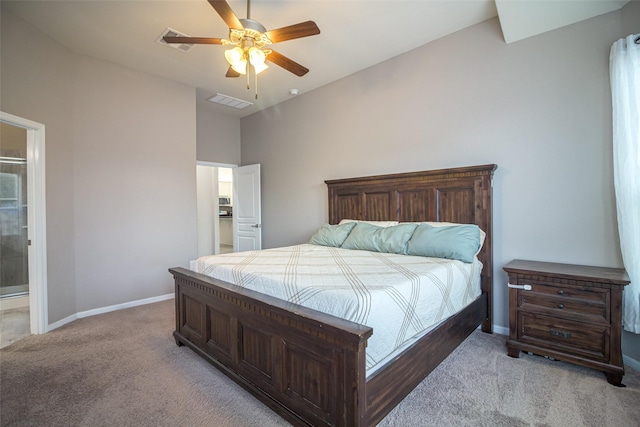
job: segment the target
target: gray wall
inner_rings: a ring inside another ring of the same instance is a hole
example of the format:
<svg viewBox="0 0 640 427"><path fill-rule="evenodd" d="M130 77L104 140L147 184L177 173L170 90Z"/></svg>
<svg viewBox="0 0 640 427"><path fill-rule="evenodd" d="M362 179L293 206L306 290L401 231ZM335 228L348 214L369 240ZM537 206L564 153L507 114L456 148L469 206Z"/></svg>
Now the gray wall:
<svg viewBox="0 0 640 427"><path fill-rule="evenodd" d="M241 161L240 154L240 119L235 117L227 116L222 115L215 111L213 104L205 99L212 94L197 91L197 99L196 103L197 115L197 160L200 161L233 165L239 165Z"/></svg>
<svg viewBox="0 0 640 427"><path fill-rule="evenodd" d="M243 164L262 163L263 236L264 248L304 242L327 219L326 179L494 163L498 164L494 182L494 231L495 323L504 327L508 326L506 277L501 267L514 258L608 266L622 266L616 220L612 173L611 103L608 69L609 50L613 42L623 35L623 22L640 22L640 14L635 6L508 45L504 43L496 18L435 41L415 50L241 120ZM640 361L640 351L629 355ZM339 60L329 56L321 60Z"/></svg>
<svg viewBox="0 0 640 427"><path fill-rule="evenodd" d="M0 110L46 125L46 192L49 196L47 201L48 285L49 321L53 322L76 312L73 218L73 164L72 89L73 62L76 58L70 52L5 10L0 9L2 13L0 28Z"/></svg>
<svg viewBox="0 0 640 427"><path fill-rule="evenodd" d="M185 265L196 254L195 200L196 124L195 89L96 59L75 55L6 10L2 10L0 72L1 110L46 125L46 167L48 294L49 324L78 312L171 293L172 282L167 267Z"/></svg>

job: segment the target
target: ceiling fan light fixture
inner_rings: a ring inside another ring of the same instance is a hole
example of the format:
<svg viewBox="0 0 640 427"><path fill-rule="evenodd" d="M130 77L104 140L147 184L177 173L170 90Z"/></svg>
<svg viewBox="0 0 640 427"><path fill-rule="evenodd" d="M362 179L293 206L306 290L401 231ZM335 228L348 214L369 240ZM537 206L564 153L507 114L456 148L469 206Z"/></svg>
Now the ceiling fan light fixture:
<svg viewBox="0 0 640 427"><path fill-rule="evenodd" d="M240 47L236 46L235 48L229 49L225 51L225 57L229 64L232 65L237 62L241 60L244 54L243 50Z"/></svg>
<svg viewBox="0 0 640 427"><path fill-rule="evenodd" d="M258 63L256 64L252 64L254 68L256 74L258 74L270 67L265 63Z"/></svg>
<svg viewBox="0 0 640 427"><path fill-rule="evenodd" d="M256 47L253 46L249 48L248 53L251 64L254 65L257 63L264 63L266 57L264 52Z"/></svg>
<svg viewBox="0 0 640 427"><path fill-rule="evenodd" d="M243 49L237 46L233 48L225 51L225 57L228 62L235 71L241 74L246 74L247 61L245 53Z"/></svg>
<svg viewBox="0 0 640 427"><path fill-rule="evenodd" d="M265 52L258 48L253 46L254 47L249 48L248 53L249 61L254 68L257 75L268 68L268 66L265 62L266 57Z"/></svg>
<svg viewBox="0 0 640 427"><path fill-rule="evenodd" d="M232 69L239 73L243 75L246 74L247 64L246 58L231 65Z"/></svg>

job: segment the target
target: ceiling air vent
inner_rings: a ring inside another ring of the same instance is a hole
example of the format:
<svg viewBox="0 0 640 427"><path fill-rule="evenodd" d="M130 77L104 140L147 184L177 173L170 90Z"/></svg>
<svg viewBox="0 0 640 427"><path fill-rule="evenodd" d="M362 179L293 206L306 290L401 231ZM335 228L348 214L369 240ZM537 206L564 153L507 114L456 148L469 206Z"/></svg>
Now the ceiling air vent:
<svg viewBox="0 0 640 427"><path fill-rule="evenodd" d="M253 103L235 98L225 95L219 93L215 93L217 94L213 96L209 98L208 97L208 101L231 107L238 109L243 109L249 106L253 105Z"/></svg>
<svg viewBox="0 0 640 427"><path fill-rule="evenodd" d="M162 38L166 36L173 37L189 37L188 35L179 32L170 28L168 28L158 37L159 38L155 41L163 45L185 52L189 51L195 45L191 44L187 44L167 43Z"/></svg>

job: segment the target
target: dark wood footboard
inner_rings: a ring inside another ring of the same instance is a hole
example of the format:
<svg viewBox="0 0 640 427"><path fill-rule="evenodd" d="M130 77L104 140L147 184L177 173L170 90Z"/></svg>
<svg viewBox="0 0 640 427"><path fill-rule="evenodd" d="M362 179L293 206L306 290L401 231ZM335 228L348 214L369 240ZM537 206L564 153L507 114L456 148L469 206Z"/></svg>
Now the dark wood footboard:
<svg viewBox="0 0 640 427"><path fill-rule="evenodd" d="M175 278L176 330L173 335L179 345L187 345L292 424L303 426L349 426L360 427L376 425L463 341L487 317L487 294L482 294L476 301L429 333L370 377L366 378L366 344L373 331L367 327L252 291L182 268L169 269Z"/></svg>
<svg viewBox="0 0 640 427"><path fill-rule="evenodd" d="M187 345L294 425L361 426L367 424L359 418L366 415L365 400L366 381L365 350L367 339L373 333L371 328L357 324L251 291L181 268L169 269L175 279L176 301L176 330L174 335L178 343Z"/></svg>

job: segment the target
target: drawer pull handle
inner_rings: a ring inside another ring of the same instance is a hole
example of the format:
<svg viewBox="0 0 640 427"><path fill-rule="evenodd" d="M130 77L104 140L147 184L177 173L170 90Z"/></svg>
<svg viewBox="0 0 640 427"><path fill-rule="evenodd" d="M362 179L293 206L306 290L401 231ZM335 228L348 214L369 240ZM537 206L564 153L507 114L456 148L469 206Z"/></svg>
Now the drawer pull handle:
<svg viewBox="0 0 640 427"><path fill-rule="evenodd" d="M558 295L564 295L564 291L563 290L559 290L558 293Z"/></svg>
<svg viewBox="0 0 640 427"><path fill-rule="evenodd" d="M572 334L569 332L553 330L551 330L550 333L553 337L554 336L565 338L571 338Z"/></svg>
<svg viewBox="0 0 640 427"><path fill-rule="evenodd" d="M565 308L564 307L564 305L562 304L558 304L558 308L561 309Z"/></svg>
<svg viewBox="0 0 640 427"><path fill-rule="evenodd" d="M529 291L532 289L531 285L514 285L510 283L508 283L508 288L519 289Z"/></svg>

